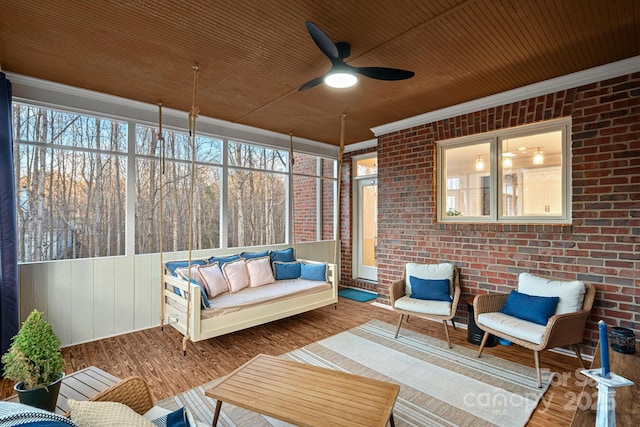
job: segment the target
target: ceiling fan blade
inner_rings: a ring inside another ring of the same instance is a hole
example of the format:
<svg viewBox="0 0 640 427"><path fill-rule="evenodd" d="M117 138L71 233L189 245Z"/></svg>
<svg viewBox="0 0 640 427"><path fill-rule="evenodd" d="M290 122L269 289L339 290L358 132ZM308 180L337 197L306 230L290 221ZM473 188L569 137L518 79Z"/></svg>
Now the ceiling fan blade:
<svg viewBox="0 0 640 427"><path fill-rule="evenodd" d="M390 68L382 67L352 67L354 71L360 74L374 79L383 80L387 80L391 81L396 80L401 80L408 79L414 76L415 72L399 69Z"/></svg>
<svg viewBox="0 0 640 427"><path fill-rule="evenodd" d="M299 88L298 91L303 91L311 88L323 83L324 77L325 76L321 76L306 83Z"/></svg>
<svg viewBox="0 0 640 427"><path fill-rule="evenodd" d="M339 59L339 52L337 47L331 40L326 33L325 33L311 21L307 21L306 24L309 33L312 38L321 51L331 60Z"/></svg>

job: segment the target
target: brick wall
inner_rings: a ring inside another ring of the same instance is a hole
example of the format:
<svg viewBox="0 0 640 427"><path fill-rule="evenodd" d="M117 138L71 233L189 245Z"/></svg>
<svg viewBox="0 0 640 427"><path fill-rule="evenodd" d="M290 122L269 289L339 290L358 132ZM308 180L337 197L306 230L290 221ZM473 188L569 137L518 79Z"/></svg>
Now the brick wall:
<svg viewBox="0 0 640 427"><path fill-rule="evenodd" d="M451 261L461 268L461 284L464 297L491 291L507 291L516 286L518 274L523 271L562 278L583 280L594 284L597 289L596 301L587 326L584 351L593 353L597 340L597 321L604 318L610 326L617 325L632 328L640 338L640 72L592 84L427 124L381 136L377 148L379 169L378 302L388 303L389 284L400 278L404 263ZM572 153L573 220L571 225L440 224L435 222L434 166L436 141L572 115ZM342 196L342 282L351 277L351 184L343 182ZM457 320L466 323L467 314L465 298L461 298ZM350 156L345 156L343 178L350 176Z"/></svg>

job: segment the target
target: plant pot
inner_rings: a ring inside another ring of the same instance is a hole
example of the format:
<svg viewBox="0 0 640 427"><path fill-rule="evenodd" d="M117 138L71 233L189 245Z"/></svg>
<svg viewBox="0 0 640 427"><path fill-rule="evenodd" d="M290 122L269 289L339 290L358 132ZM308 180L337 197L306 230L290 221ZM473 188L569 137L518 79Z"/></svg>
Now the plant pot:
<svg viewBox="0 0 640 427"><path fill-rule="evenodd" d="M18 394L19 401L24 404L47 410L51 412L55 412L58 397L61 383L64 377L64 373L61 373L59 379L48 385L47 386L34 389L26 390L22 388L23 382L17 383L14 388Z"/></svg>

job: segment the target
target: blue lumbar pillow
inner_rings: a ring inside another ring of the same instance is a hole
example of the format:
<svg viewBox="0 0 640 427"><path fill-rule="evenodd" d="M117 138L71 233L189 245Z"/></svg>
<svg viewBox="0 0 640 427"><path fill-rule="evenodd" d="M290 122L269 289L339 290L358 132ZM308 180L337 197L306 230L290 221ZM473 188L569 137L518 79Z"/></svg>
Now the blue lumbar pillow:
<svg viewBox="0 0 640 427"><path fill-rule="evenodd" d="M296 261L294 253L292 247L286 249L280 250L273 250L269 253L272 263L277 262L294 262Z"/></svg>
<svg viewBox="0 0 640 427"><path fill-rule="evenodd" d="M249 259L260 258L265 257L269 255L269 250L263 250L265 251L257 252L241 252L240 257L248 260Z"/></svg>
<svg viewBox="0 0 640 427"><path fill-rule="evenodd" d="M449 279L423 279L412 276L409 277L411 288L411 298L426 300L444 301L451 302L452 300L449 288Z"/></svg>
<svg viewBox="0 0 640 427"><path fill-rule="evenodd" d="M499 312L524 320L545 326L549 318L554 315L559 301L559 297L548 297L528 295L512 290L507 298L506 303Z"/></svg>
<svg viewBox="0 0 640 427"><path fill-rule="evenodd" d="M214 264L212 263L218 262L218 265L221 270L224 264L230 262L240 259L240 255L238 254L234 254L236 255L224 256L214 256L210 258L209 259L209 264Z"/></svg>
<svg viewBox="0 0 640 427"><path fill-rule="evenodd" d="M275 276L275 280L288 280L300 278L301 274L301 263L297 262L280 262L278 261L273 264Z"/></svg>
<svg viewBox="0 0 640 427"><path fill-rule="evenodd" d="M311 264L301 263L301 273L300 277L303 279L315 281L320 281L327 282L326 271L326 263L316 264Z"/></svg>

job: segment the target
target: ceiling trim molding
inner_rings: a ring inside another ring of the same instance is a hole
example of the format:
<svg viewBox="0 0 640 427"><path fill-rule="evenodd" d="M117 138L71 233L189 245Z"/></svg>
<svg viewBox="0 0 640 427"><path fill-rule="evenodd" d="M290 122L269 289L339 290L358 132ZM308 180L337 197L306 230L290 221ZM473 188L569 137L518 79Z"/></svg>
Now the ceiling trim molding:
<svg viewBox="0 0 640 427"><path fill-rule="evenodd" d="M107 115L112 118L135 121L153 126L158 121L158 105L151 104L67 85L9 72L4 72L12 84L12 94L14 99L26 102L33 102L47 106L73 110L73 111ZM200 132L243 142L255 143L290 150L290 135L204 116L198 116L198 128ZM335 145L303 138L299 138L293 135L293 141L296 151L337 159L339 149ZM188 112L163 107L163 125L185 131L188 126Z"/></svg>
<svg viewBox="0 0 640 427"><path fill-rule="evenodd" d="M497 94L422 114L371 128L376 137L449 118L519 101L604 80L635 72L640 71L640 55L627 59L611 63L540 82Z"/></svg>
<svg viewBox="0 0 640 427"><path fill-rule="evenodd" d="M377 147L377 139L369 139L371 140L360 141L362 142L353 143L346 145L344 151L345 153L352 152L360 150L367 149L374 147Z"/></svg>

